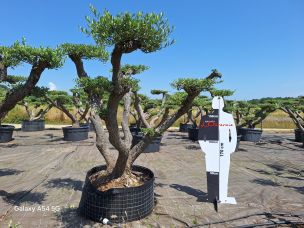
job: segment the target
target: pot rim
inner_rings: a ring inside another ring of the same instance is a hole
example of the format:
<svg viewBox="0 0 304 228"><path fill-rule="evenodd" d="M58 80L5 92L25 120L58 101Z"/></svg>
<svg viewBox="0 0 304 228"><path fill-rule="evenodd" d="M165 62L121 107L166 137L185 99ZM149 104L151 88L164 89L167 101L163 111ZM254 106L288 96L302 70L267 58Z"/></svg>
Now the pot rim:
<svg viewBox="0 0 304 228"><path fill-rule="evenodd" d="M86 125L84 126L76 127L68 126L62 127L63 130L68 129L68 130L73 129L75 130L80 129L87 129L90 127Z"/></svg>
<svg viewBox="0 0 304 228"><path fill-rule="evenodd" d="M141 190L139 189L144 188L152 182L154 182L155 178L153 171L148 168L141 166L137 165L133 165L132 168L132 170L136 170L136 169L147 172L149 174L150 178L148 181L144 182L144 184L139 186L132 187L116 188L112 188L105 191L99 191L91 182L89 178L90 176L99 171L104 170L106 169L106 165L99 165L101 166L96 166L87 171L86 178L86 183L91 186L89 187L95 191L93 192L99 195L110 194L116 194L123 193L136 190Z"/></svg>
<svg viewBox="0 0 304 228"><path fill-rule="evenodd" d="M45 122L45 120L43 119L40 119L36 120L22 120L22 122Z"/></svg>
<svg viewBox="0 0 304 228"><path fill-rule="evenodd" d="M11 125L0 125L0 130L1 128L4 129L15 129L15 126Z"/></svg>

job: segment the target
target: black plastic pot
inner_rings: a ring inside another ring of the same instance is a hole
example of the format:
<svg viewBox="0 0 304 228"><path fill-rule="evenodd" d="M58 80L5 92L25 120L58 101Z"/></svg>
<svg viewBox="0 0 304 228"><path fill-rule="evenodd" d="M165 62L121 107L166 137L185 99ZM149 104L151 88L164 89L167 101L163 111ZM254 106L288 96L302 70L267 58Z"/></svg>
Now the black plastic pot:
<svg viewBox="0 0 304 228"><path fill-rule="evenodd" d="M0 125L0 143L3 143L8 142L14 139L11 137L13 136L13 132L15 127L11 125Z"/></svg>
<svg viewBox="0 0 304 228"><path fill-rule="evenodd" d="M262 134L262 130L257 129L245 128L240 128L238 134L240 133L242 135L241 140L241 141L245 141L256 142L260 141Z"/></svg>
<svg viewBox="0 0 304 228"><path fill-rule="evenodd" d="M41 131L45 130L45 120L23 120L22 123L22 131L28 132L35 131Z"/></svg>
<svg viewBox="0 0 304 228"><path fill-rule="evenodd" d="M77 127L74 128L71 126L61 128L63 129L64 139L62 140L69 141L79 141L83 140L88 139L88 135L89 129L88 125L85 126Z"/></svg>
<svg viewBox="0 0 304 228"><path fill-rule="evenodd" d="M161 136L156 138L147 146L147 147L144 151L145 153L154 152L159 152L160 150L160 146L162 138ZM140 135L133 134L132 147L135 145L144 137L143 134L138 134Z"/></svg>
<svg viewBox="0 0 304 228"><path fill-rule="evenodd" d="M89 131L95 131L95 127L94 127L93 123L89 122L90 123L81 123L80 126L83 127L88 127L89 129Z"/></svg>
<svg viewBox="0 0 304 228"><path fill-rule="evenodd" d="M188 138L193 141L198 141L198 135L199 129L197 128L188 128Z"/></svg>
<svg viewBox="0 0 304 228"><path fill-rule="evenodd" d="M302 142L304 139L304 133L303 135L300 129L296 129L294 130L295 134L295 142Z"/></svg>
<svg viewBox="0 0 304 228"><path fill-rule="evenodd" d="M179 131L182 132L188 132L188 128L193 128L193 124L189 124L185 123L186 124L180 123Z"/></svg>
<svg viewBox="0 0 304 228"><path fill-rule="evenodd" d="M83 189L78 211L84 216L96 222L101 222L106 217L110 222L115 223L129 222L141 219L149 215L152 211L154 207L154 175L152 171L146 168L139 166L133 166L132 170L149 176L149 180L142 185L137 187L117 188L110 189L104 192L99 191L95 186L93 186L89 179L91 175L106 168L105 166L98 166L100 167L95 167L88 171Z"/></svg>
<svg viewBox="0 0 304 228"><path fill-rule="evenodd" d="M239 150L239 147L242 135L237 135L237 142L235 150L235 152Z"/></svg>
<svg viewBox="0 0 304 228"><path fill-rule="evenodd" d="M133 134L138 135L141 131L142 130L135 125L131 125L129 128L132 135L135 135Z"/></svg>

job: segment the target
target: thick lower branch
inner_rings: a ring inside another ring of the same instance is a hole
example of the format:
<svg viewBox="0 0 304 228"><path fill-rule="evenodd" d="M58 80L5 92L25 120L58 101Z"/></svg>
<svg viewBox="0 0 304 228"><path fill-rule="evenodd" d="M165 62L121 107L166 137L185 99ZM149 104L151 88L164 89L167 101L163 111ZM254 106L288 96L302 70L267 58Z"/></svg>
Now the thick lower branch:
<svg viewBox="0 0 304 228"><path fill-rule="evenodd" d="M141 106L141 102L139 97L137 93L135 91L134 95L135 99L134 104L136 110L141 121L146 128L151 128L151 127L146 118L145 117L144 113Z"/></svg>
<svg viewBox="0 0 304 228"><path fill-rule="evenodd" d="M124 142L125 142L127 147L129 148L131 147L132 139L132 135L129 128L129 117L130 113L131 99L131 92L125 94L123 99L124 103L124 108L122 122L122 128L124 135Z"/></svg>
<svg viewBox="0 0 304 228"><path fill-rule="evenodd" d="M27 96L28 96L38 82L43 72L48 66L48 62L37 62L39 63L33 65L29 76L24 84L20 86L16 89L13 89L7 93L5 99L1 102L0 107L0 120L2 120L10 110L14 108L16 104L22 100Z"/></svg>
<svg viewBox="0 0 304 228"><path fill-rule="evenodd" d="M107 165L108 170L112 170L114 168L115 162L114 158L110 151L109 150L108 146L109 144L108 140L104 131L101 118L96 114L93 114L90 118L91 121L95 129L96 135L96 146L101 154L105 160Z"/></svg>

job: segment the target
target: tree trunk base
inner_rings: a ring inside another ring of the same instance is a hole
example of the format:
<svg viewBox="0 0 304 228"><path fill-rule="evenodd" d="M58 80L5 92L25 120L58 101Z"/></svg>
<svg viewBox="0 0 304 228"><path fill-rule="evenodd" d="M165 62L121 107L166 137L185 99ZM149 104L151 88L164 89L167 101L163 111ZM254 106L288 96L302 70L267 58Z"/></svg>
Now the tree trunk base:
<svg viewBox="0 0 304 228"><path fill-rule="evenodd" d="M109 172L105 170L102 170L90 176L90 180L93 185L100 191L106 191L113 188L118 188L135 187L143 185L149 178L150 177L140 172L134 171L130 172L126 172L121 176L117 178L115 178L115 174Z"/></svg>

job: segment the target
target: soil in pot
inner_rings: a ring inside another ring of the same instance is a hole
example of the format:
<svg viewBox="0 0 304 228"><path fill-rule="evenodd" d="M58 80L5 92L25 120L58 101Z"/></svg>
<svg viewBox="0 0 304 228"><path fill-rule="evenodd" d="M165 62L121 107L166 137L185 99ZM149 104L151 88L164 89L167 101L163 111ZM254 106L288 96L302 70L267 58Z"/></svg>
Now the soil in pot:
<svg viewBox="0 0 304 228"><path fill-rule="evenodd" d="M96 186L94 179L97 173L101 174L107 168L104 166L98 166L100 167L95 167L88 172L86 178L79 207L79 210L82 215L95 221L100 222L105 218L109 219L113 223L129 222L141 219L145 217L151 213L154 207L154 175L152 171L146 168L139 166L133 166L132 171L133 175L139 178L140 182L137 182L135 186L130 186L126 187L122 180L108 184L104 191L100 191L101 186Z"/></svg>
<svg viewBox="0 0 304 228"><path fill-rule="evenodd" d="M262 134L262 130L249 128L241 128L239 132L242 135L241 140L241 141L245 141L256 142L260 141Z"/></svg>
<svg viewBox="0 0 304 228"><path fill-rule="evenodd" d="M296 129L294 130L295 136L295 142L302 142L304 139L304 133L303 135L300 129Z"/></svg>
<svg viewBox="0 0 304 228"><path fill-rule="evenodd" d="M188 128L188 138L193 141L198 141L198 135L199 129L197 128Z"/></svg>
<svg viewBox="0 0 304 228"><path fill-rule="evenodd" d="M145 153L154 152L159 152L160 150L160 146L162 138L162 136L158 137L156 137L147 147L144 151ZM133 134L132 147L138 143L144 136L144 135L140 133L137 135L138 134Z"/></svg>
<svg viewBox="0 0 304 228"><path fill-rule="evenodd" d="M13 137L13 132L15 127L11 125L0 125L0 143L3 143L8 142L13 140L12 135Z"/></svg>
<svg viewBox="0 0 304 228"><path fill-rule="evenodd" d="M45 130L45 120L23 120L22 123L22 131L28 132L35 131L41 131Z"/></svg>
<svg viewBox="0 0 304 228"><path fill-rule="evenodd" d="M70 126L61 128L63 129L64 138L62 139L65 141L79 141L88 139L89 126L87 124L86 126L74 127Z"/></svg>
<svg viewBox="0 0 304 228"><path fill-rule="evenodd" d="M188 128L193 128L193 124L181 123L180 122L179 131L182 132L188 132Z"/></svg>

